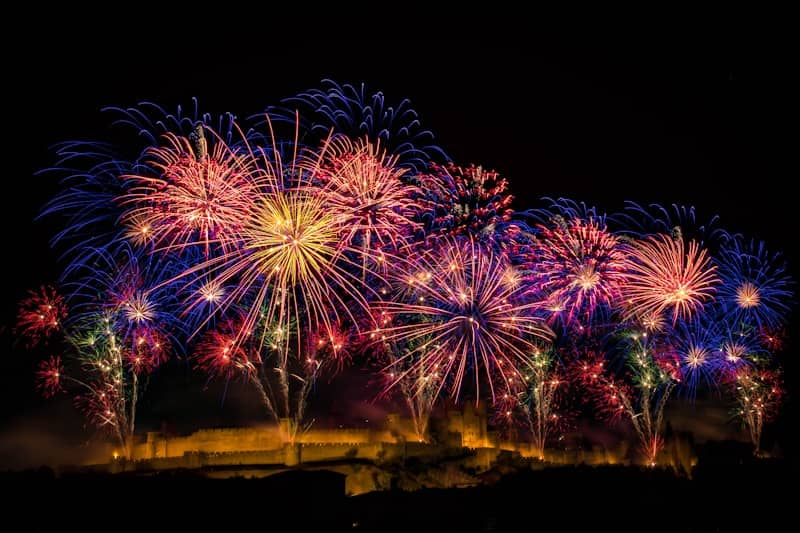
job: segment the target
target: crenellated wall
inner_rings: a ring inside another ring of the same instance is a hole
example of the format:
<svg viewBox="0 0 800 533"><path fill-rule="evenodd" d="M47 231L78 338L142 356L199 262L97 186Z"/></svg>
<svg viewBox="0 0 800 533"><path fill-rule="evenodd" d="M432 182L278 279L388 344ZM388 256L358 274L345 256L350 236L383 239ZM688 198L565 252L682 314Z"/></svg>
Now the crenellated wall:
<svg viewBox="0 0 800 533"><path fill-rule="evenodd" d="M495 433L487 431L487 417L484 407L467 405L463 411L454 411L431 425L430 440L420 440L415 431L413 422L397 415L389 415L382 428L345 428L333 429L315 428L296 433L287 419L276 425L246 428L203 429L186 436L172 437L153 431L133 447L132 460L120 459L112 461L106 466L112 471L135 471L147 473L157 470L200 469L212 476L266 476L301 465L304 469L333 469L347 474L346 488L348 495L388 488L392 477L380 465L416 458L425 464L439 465L420 473L394 480L409 487L432 486L465 486L479 483L473 473L487 471L503 457L529 458L536 460L531 466L551 464L613 464L626 461L626 449L608 450L602 447L569 446L560 450L546 450L542 456L530 442L500 441ZM676 446L668 453L679 458L691 468L691 458L686 446ZM466 455L461 448L468 448Z"/></svg>
<svg viewBox="0 0 800 533"><path fill-rule="evenodd" d="M246 428L202 429L186 436L168 437L156 432L148 433L145 440L135 445L131 459L122 468L131 469L197 468L205 466L268 465L283 466L345 460L387 461L398 458L427 456L439 453L445 448L470 448L476 452L472 460L476 466L488 467L501 450L517 453L523 457L538 457L537 453L529 443L513 442L500 442L495 434L487 431L487 418L485 408L468 404L463 411L451 411L445 419L438 421L438 446L419 441L411 421L395 414L389 415L383 428L345 428L331 429L315 428L294 434L288 420L282 420L280 424ZM601 451L564 453L547 450L544 460L555 463L582 462L593 463L618 461L618 455Z"/></svg>
<svg viewBox="0 0 800 533"><path fill-rule="evenodd" d="M288 421L281 421L280 426L266 426L246 428L202 429L186 436L169 437L156 432L147 433L146 440L134 445L131 459L135 461L182 457L190 453L221 454L278 451L290 444L303 446L304 454L313 457L319 455L336 456L336 450L353 454L357 457L374 459L381 444L394 444L419 441L413 430L413 425L409 421L395 415L388 418L384 428L378 429L359 428L313 429L298 433L292 437ZM327 452L321 452L321 445L328 445ZM473 429L472 433L480 433L481 429ZM470 419L470 423L478 421Z"/></svg>

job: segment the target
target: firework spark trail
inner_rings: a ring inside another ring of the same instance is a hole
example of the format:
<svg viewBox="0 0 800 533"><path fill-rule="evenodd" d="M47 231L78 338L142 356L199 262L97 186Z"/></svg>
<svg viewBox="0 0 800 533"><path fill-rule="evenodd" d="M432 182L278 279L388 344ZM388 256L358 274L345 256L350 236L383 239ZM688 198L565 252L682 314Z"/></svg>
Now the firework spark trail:
<svg viewBox="0 0 800 533"><path fill-rule="evenodd" d="M554 351L551 347L537 348L533 351L531 364L522 371L523 378L514 388L512 392L506 392L498 400L497 412L499 422L506 424L520 423L527 428L538 459L544 459L546 444L568 425L568 418L563 410L563 401L562 394L567 384L567 378L563 371L563 366L556 356Z"/></svg>
<svg viewBox="0 0 800 533"><path fill-rule="evenodd" d="M92 424L115 435L124 453L130 455L141 385L140 378L153 372L167 360L172 350L172 327L175 323L170 311L166 293L152 290L153 285L162 281L158 276L170 273L165 263L144 253L123 246L98 252L91 266L80 267L82 276L72 284L75 288L70 297L74 313L58 312L64 324L59 328L62 356L46 362L37 373L41 391L48 396L61 389L76 395L76 401ZM53 290L46 293L63 301Z"/></svg>
<svg viewBox="0 0 800 533"><path fill-rule="evenodd" d="M383 396L398 395L405 404L414 426L414 431L419 441L423 442L428 440L428 426L443 377L439 372L427 373L422 365L414 366L414 357L405 357L408 352L424 346L429 347L431 338L423 338L409 344L404 351L396 342L387 341L383 338L376 355L378 361L382 366L380 373L382 378ZM384 313L377 322L385 329L388 325L391 319ZM426 348L422 348L422 352L419 356L424 358ZM375 339L375 332L370 335Z"/></svg>
<svg viewBox="0 0 800 533"><path fill-rule="evenodd" d="M625 340L625 355L627 362L627 373L619 377L607 368L605 356L592 351L576 359L572 366L572 374L576 382L581 383L588 398L592 400L601 414L612 422L624 418L630 421L639 439L641 449L649 465L655 466L657 455L663 445L662 429L665 406L672 392L682 379L680 372L680 363L669 348L665 350L642 333L630 333Z"/></svg>
<svg viewBox="0 0 800 533"><path fill-rule="evenodd" d="M756 369L744 367L736 372L732 384L738 407L735 413L742 421L747 430L756 454L760 453L762 432L764 423L776 417L784 393L782 385L782 377L780 371L765 369Z"/></svg>

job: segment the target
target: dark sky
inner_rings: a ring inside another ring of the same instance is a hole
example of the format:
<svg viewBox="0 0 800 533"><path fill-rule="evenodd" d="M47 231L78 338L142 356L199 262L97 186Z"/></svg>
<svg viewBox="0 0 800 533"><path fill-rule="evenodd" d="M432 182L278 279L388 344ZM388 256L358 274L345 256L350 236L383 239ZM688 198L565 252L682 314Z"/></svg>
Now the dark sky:
<svg viewBox="0 0 800 533"><path fill-rule="evenodd" d="M107 118L99 109L151 100L169 108L198 96L202 109L213 112L231 111L241 118L329 78L382 90L389 101L410 98L424 125L458 163L479 163L509 177L518 208L535 207L540 196L567 196L615 209L625 200L692 203L704 218L719 214L725 227L767 240L771 249L782 249L796 266L797 203L787 184L797 179L797 164L788 157L796 148L796 85L791 73L797 63L788 61L790 42L778 32L716 31L689 38L679 33L593 36L543 35L505 44L478 35L471 41L294 41L285 46L266 38L244 43L231 38L216 40L205 34L184 40L134 38L130 30L94 32L82 27L75 30L31 29L27 40L9 49L5 75L12 96L6 98L5 199L1 214L6 241L5 290L0 325L13 322L13 305L28 288L57 277L56 257L46 243L54 228L32 220L56 189L55 182L32 174L54 161L47 148L58 140L103 138L108 132ZM9 333L3 329L2 344L11 353L0 378L0 424L7 426L47 410L30 389L32 363L21 349L11 350ZM790 377L797 365L788 362Z"/></svg>

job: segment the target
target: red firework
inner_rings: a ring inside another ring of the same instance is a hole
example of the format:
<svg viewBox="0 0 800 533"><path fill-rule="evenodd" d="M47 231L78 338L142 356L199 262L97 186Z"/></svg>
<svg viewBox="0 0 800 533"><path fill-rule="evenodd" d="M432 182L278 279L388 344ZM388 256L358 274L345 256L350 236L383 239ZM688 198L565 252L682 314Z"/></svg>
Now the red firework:
<svg viewBox="0 0 800 533"><path fill-rule="evenodd" d="M655 364L661 371L665 373L673 380L677 382L681 382L683 377L680 355L670 346L666 346L662 349L657 349L653 350L653 360Z"/></svg>
<svg viewBox="0 0 800 533"><path fill-rule="evenodd" d="M628 282L622 288L630 316L654 316L670 310L674 324L679 319L687 319L701 308L705 301L712 299L718 279L715 273L716 266L712 265L705 249L701 249L697 242L690 241L687 249L682 238L673 238L667 235L655 235L634 245Z"/></svg>
<svg viewBox="0 0 800 533"><path fill-rule="evenodd" d="M45 398L50 398L62 390L63 370L61 359L59 356L54 356L46 360L41 361L36 372L37 388Z"/></svg>
<svg viewBox="0 0 800 533"><path fill-rule="evenodd" d="M781 327L779 328L762 328L759 332L759 341L763 347L772 352L778 352L783 348L784 340L786 336L785 328Z"/></svg>
<svg viewBox="0 0 800 533"><path fill-rule="evenodd" d="M26 340L29 346L37 345L52 334L60 329L63 321L67 316L66 304L63 297L52 287L41 286L39 291L29 291L27 296L19 305L15 332Z"/></svg>
<svg viewBox="0 0 800 533"><path fill-rule="evenodd" d="M227 379L234 377L238 374L245 376L250 376L256 372L256 366L261 362L257 351L248 352L243 345L239 327L231 321L226 321L219 329L210 331L206 333L195 349L193 357L198 367L210 375Z"/></svg>
<svg viewBox="0 0 800 533"><path fill-rule="evenodd" d="M434 230L446 235L471 235L479 239L499 244L503 247L513 246L514 237L521 230L517 225L508 224L514 211L510 206L514 198L508 191L508 182L495 171L488 171L479 166L459 167L449 162L445 167L431 162L431 172L421 177L427 205L433 207L435 213Z"/></svg>
<svg viewBox="0 0 800 533"><path fill-rule="evenodd" d="M622 289L628 278L630 248L592 220L574 219L552 229L540 226L541 234L527 256L529 279L533 291L542 294L544 307L552 312L552 316L561 316L567 325L576 320L589 324L599 304L609 306L618 301Z"/></svg>
<svg viewBox="0 0 800 533"><path fill-rule="evenodd" d="M127 355L127 364L135 374L149 373L163 364L168 358L169 344L166 338L158 332L150 328L141 328L133 334L133 345Z"/></svg>
<svg viewBox="0 0 800 533"><path fill-rule="evenodd" d="M323 360L331 362L335 365L337 372L342 370L351 360L352 352L352 337L351 332L337 324L323 330L316 335L312 335L310 341L313 344L308 351L309 355L306 359L306 364L319 366Z"/></svg>
<svg viewBox="0 0 800 533"><path fill-rule="evenodd" d="M602 416L610 421L615 422L627 416L630 410L630 399L633 391L628 385L615 379L606 370L604 356L595 352L588 352L585 356L573 363L570 369L574 381L582 386L589 400L593 402Z"/></svg>

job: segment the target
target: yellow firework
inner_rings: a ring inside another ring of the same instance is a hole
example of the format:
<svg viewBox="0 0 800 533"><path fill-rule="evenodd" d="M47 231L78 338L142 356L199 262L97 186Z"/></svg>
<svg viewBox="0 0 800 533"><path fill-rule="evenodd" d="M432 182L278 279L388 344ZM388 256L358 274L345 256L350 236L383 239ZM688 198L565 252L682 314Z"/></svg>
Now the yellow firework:
<svg viewBox="0 0 800 533"><path fill-rule="evenodd" d="M257 271L272 278L282 287L293 286L300 280L307 282L315 280L317 272L327 272L337 254L339 241L337 222L331 211L323 207L319 199L298 191L291 193L280 192L266 196L243 231L243 248L251 253L252 267Z"/></svg>
<svg viewBox="0 0 800 533"><path fill-rule="evenodd" d="M254 179L256 195L240 221L236 247L191 269L188 273L208 275L210 284L215 287L228 287L219 297L213 312L223 312L232 307L247 307L241 332L254 331L257 320L289 333L280 337L286 349L291 339L297 342L300 351L300 330L332 332L342 317L355 324L354 310L367 308L365 293L370 292L356 272L364 269L361 255L368 251L350 246L346 239L349 229L349 213L339 206L328 204L322 187L311 184L317 169L296 165L296 153L285 167L278 149L263 155L258 175Z"/></svg>
<svg viewBox="0 0 800 533"><path fill-rule="evenodd" d="M741 284L736 290L736 301L738 306L744 309L756 307L760 304L760 293L757 287L753 283L746 281Z"/></svg>

